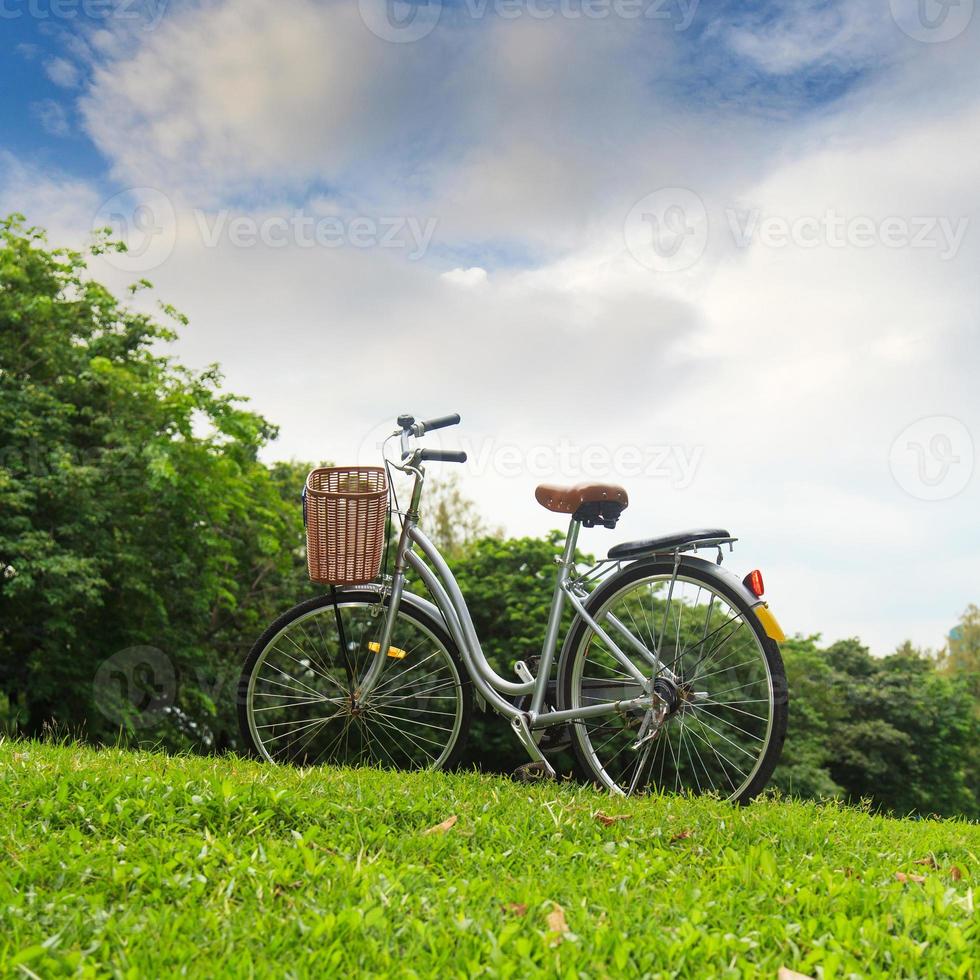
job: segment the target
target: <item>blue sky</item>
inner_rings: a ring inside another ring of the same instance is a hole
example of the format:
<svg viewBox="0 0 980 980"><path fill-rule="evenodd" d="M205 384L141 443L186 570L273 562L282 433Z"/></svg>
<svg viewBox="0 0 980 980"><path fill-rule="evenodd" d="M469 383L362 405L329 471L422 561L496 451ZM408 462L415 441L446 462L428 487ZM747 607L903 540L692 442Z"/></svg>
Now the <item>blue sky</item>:
<svg viewBox="0 0 980 980"><path fill-rule="evenodd" d="M874 71L887 51L855 52L846 58L824 57L776 67L735 50L722 39L733 32L744 31L761 37L787 26L787 9L802 7L818 35L839 30L845 16L833 2L781 5L758 2L712 3L709 15L699 15L699 0L642 0L649 17L635 21L634 63L623 68L644 75L652 93L669 96L678 107L693 113L721 109L735 118L756 115L776 127L834 104ZM98 39L112 32L117 43L132 50L169 19L191 16L198 5L181 0L61 0L7 0L2 17L5 57L0 65L0 109L3 148L33 165L96 183L109 194L118 184L111 172L112 160L93 139L78 105L98 68L110 61L99 48ZM509 18L491 0L446 0L435 32L453 27L462 35L489 30ZM439 145L447 135L435 119L431 131L394 146L400 160L418 164L441 150L452 152L452 146ZM483 259L508 265L532 260L516 242L491 246ZM542 0L532 9L580 11L577 0ZM301 196L335 190L313 176L293 191ZM471 250L459 243L445 252L472 260ZM645 63L644 48L654 38L658 55ZM463 57L468 41L458 41L449 57ZM247 206L258 202L247 193L236 196L235 203ZM472 10L486 10L485 17L473 18ZM313 5L328 11L332 3Z"/></svg>
<svg viewBox="0 0 980 980"><path fill-rule="evenodd" d="M382 0L176 0L106 6L90 0L4 0L0 210L21 210L65 244L84 244L93 228L109 224L131 245L130 256L95 260L92 271L118 290L142 275L192 319L177 349L193 365L221 362L230 385L282 428L269 456L345 459L370 457L386 420L407 409L421 415L461 411L470 463L462 472L464 487L490 519L515 533L541 533L553 522L531 499L535 482L604 477L627 485L633 501L615 541L688 526L727 524L741 538L735 566L763 566L776 611L791 631L862 637L883 653L907 637L935 648L976 592L980 539L974 459L980 409L974 376L980 353L977 222L980 218L980 36L971 0L749 3L663 0L433 0L418 9Z"/></svg>
<svg viewBox="0 0 980 980"><path fill-rule="evenodd" d="M93 71L107 60L98 50L98 37L110 32L140 41L168 19L175 19L198 5L181 0L62 0L6 0L2 16L5 56L0 64L0 139L4 148L28 163L99 183L106 192L112 189L111 161L92 138L77 105L91 81ZM690 0L643 0L649 22L635 21L640 46L644 35L655 34L659 42L669 41L672 65L681 60L685 70L676 78L665 72L660 54L645 65L640 51L635 65L628 67L647 75L651 89L666 93L691 113L726 107L734 115L758 114L776 124L822 109L842 97L874 71L881 55L816 59L774 70L720 40L730 31L745 30L763 36L786 22L786 5L763 2L712 3L709 15L699 15L697 0L691 13ZM487 30L502 19L500 7L477 0L460 0L442 7L439 28L451 25ZM802 5L818 33L833 32L844 16L831 1ZM398 146L402 158L433 149L438 122L419 146ZM576 2L542 0L535 9L580 9ZM507 248L498 257L506 264L515 260ZM474 21L471 11L486 7L486 16ZM690 15L690 27L678 29ZM304 190L316 192L315 180Z"/></svg>

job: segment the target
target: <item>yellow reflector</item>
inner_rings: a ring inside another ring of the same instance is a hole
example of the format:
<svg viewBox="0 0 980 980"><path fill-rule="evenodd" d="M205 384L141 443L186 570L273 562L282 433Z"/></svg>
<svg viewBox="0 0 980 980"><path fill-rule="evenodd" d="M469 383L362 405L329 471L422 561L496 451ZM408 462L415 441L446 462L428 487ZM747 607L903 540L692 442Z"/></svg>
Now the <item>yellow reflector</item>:
<svg viewBox="0 0 980 980"><path fill-rule="evenodd" d="M782 643L786 640L786 636L775 617L766 604L761 604L753 608L766 633L769 637L778 643Z"/></svg>
<svg viewBox="0 0 980 980"><path fill-rule="evenodd" d="M387 654L387 656L396 659L402 659L406 657L408 651L394 647L389 647ZM368 642L368 648L371 652L376 653L380 652L380 644L375 642Z"/></svg>

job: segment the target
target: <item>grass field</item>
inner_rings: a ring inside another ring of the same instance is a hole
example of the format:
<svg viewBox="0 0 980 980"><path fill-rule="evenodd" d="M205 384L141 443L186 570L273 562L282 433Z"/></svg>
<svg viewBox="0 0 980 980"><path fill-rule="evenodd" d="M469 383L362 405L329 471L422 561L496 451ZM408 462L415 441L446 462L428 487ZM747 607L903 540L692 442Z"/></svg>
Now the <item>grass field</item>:
<svg viewBox="0 0 980 980"><path fill-rule="evenodd" d="M776 976L780 967L827 978L854 975L969 977L976 975L980 935L974 895L980 871L980 827L963 823L883 819L855 809L768 800L740 809L719 802L665 797L624 801L571 785L525 785L473 774L395 774L376 771L277 769L231 758L211 759L7 741L0 744L0 976L159 976L167 974L459 976Z"/></svg>

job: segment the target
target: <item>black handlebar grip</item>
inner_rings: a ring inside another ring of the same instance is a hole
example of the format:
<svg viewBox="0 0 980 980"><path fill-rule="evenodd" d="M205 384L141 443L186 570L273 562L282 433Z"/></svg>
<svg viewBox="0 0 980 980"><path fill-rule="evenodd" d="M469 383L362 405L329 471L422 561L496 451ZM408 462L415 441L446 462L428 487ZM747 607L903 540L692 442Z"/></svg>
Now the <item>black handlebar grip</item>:
<svg viewBox="0 0 980 980"><path fill-rule="evenodd" d="M444 462L465 463L467 460L467 454L463 451L447 451L423 449L420 457L421 461Z"/></svg>
<svg viewBox="0 0 980 980"><path fill-rule="evenodd" d="M425 421L415 424L420 430L419 435L429 431L458 424L461 422L460 415L458 413Z"/></svg>

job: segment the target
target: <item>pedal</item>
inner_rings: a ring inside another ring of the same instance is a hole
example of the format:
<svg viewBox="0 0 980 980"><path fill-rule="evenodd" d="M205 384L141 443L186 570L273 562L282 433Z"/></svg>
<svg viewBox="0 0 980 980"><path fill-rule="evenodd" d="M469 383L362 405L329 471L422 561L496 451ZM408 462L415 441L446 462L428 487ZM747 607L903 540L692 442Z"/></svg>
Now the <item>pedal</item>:
<svg viewBox="0 0 980 980"><path fill-rule="evenodd" d="M528 783L542 781L548 779L556 779L555 771L546 762L531 761L516 768L512 774L512 778L520 782Z"/></svg>

